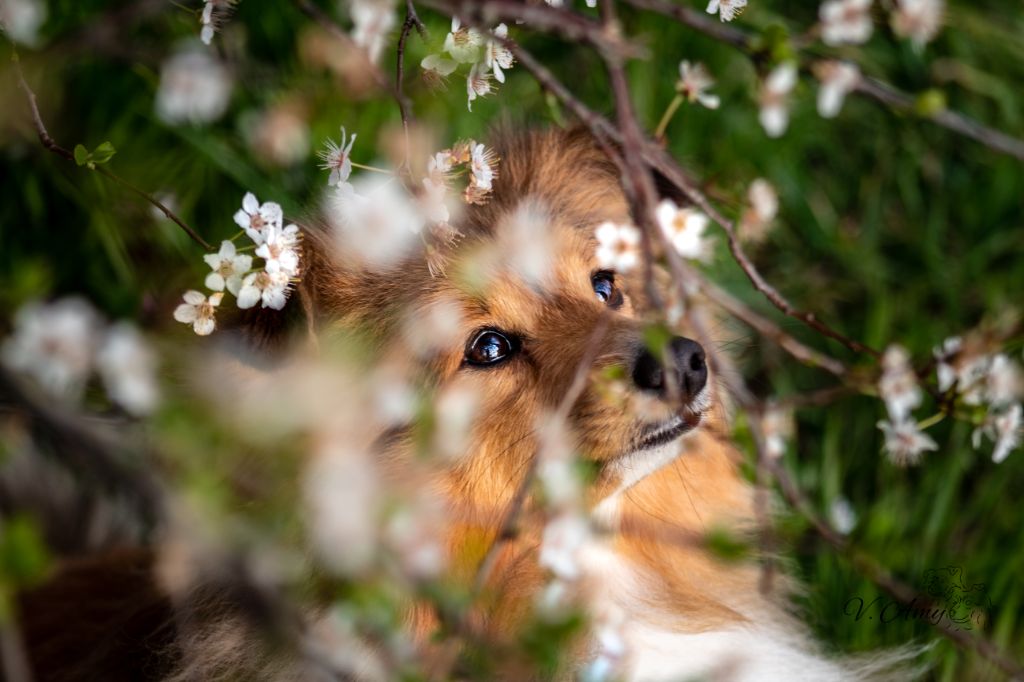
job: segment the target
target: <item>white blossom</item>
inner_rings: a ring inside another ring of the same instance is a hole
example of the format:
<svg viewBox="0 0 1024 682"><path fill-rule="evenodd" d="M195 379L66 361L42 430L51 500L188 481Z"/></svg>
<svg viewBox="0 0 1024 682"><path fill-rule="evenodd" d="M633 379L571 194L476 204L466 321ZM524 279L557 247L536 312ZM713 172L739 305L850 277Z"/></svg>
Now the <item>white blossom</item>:
<svg viewBox="0 0 1024 682"><path fill-rule="evenodd" d="M676 90L690 103L696 102L710 109L717 109L720 104L720 97L706 92L715 82L703 64L699 63L692 64L686 60L682 60L679 66L680 79L676 85Z"/></svg>
<svg viewBox="0 0 1024 682"><path fill-rule="evenodd" d="M351 0L350 7L350 12L354 27L352 34L353 41L365 50L369 58L373 63L377 63L387 42L388 36L395 24L395 15L394 0Z"/></svg>
<svg viewBox="0 0 1024 682"><path fill-rule="evenodd" d="M222 291L226 289L237 297L241 284L242 277L252 268L252 257L246 254L238 254L233 242L225 240L222 243L218 254L204 254L204 260L212 268L212 272L206 276L205 286L214 291Z"/></svg>
<svg viewBox="0 0 1024 682"><path fill-rule="evenodd" d="M239 227L243 228L252 241L257 244L262 244L266 237L266 232L268 227L280 228L283 221L283 212L280 205L274 202L266 202L261 204L252 192L244 195L241 209L234 214L233 220Z"/></svg>
<svg viewBox="0 0 1024 682"><path fill-rule="evenodd" d="M175 54L163 63L156 95L156 110L159 117L169 124L186 123L198 124L211 122L220 118L227 109L233 84L231 75L227 68L207 52L186 49Z"/></svg>
<svg viewBox="0 0 1024 682"><path fill-rule="evenodd" d="M434 403L435 430L432 436L433 452L442 458L448 460L456 460L465 456L472 444L472 432L479 412L481 396L478 391L466 383L457 382L443 388L436 397Z"/></svg>
<svg viewBox="0 0 1024 682"><path fill-rule="evenodd" d="M96 356L96 364L110 398L134 415L143 415L151 413L159 403L159 391L156 379L156 356L136 328L127 323L118 323L109 330Z"/></svg>
<svg viewBox="0 0 1024 682"><path fill-rule="evenodd" d="M486 96L492 92L492 88L490 80L491 74L479 63L473 65L467 77L468 109L472 112L472 102L478 98Z"/></svg>
<svg viewBox="0 0 1024 682"><path fill-rule="evenodd" d="M431 495L428 490L420 490L409 503L403 504L388 520L384 532L388 546L397 557L404 573L414 579L429 579L438 577L446 563L446 555L441 531L445 520L443 504L435 495Z"/></svg>
<svg viewBox="0 0 1024 682"><path fill-rule="evenodd" d="M912 420L899 421L894 423L883 420L876 425L882 430L885 438L883 446L891 462L899 466L906 466L918 464L923 452L937 450L938 446L932 438L918 429L917 424Z"/></svg>
<svg viewBox="0 0 1024 682"><path fill-rule="evenodd" d="M1020 399L1024 393L1024 375L1019 364L1006 355L1001 353L992 357L985 380L985 401L995 407L1001 407Z"/></svg>
<svg viewBox="0 0 1024 682"><path fill-rule="evenodd" d="M12 336L4 342L2 349L3 363L11 369L27 374L36 380L44 390L53 395L76 399L80 394L91 368L96 339L97 322L95 312L87 302L79 298L67 298L49 304L30 303L19 309L14 318L14 330Z"/></svg>
<svg viewBox="0 0 1024 682"><path fill-rule="evenodd" d="M789 119L789 96L797 82L797 69L795 64L791 62L786 62L773 69L766 79L762 87L760 95L760 110L759 119L763 128L770 137L780 137L788 127Z"/></svg>
<svg viewBox="0 0 1024 682"><path fill-rule="evenodd" d="M354 184L342 183L326 197L325 213L332 228L341 255L354 258L373 268L389 267L406 257L417 244L426 222L425 217L395 178L374 177L360 177Z"/></svg>
<svg viewBox="0 0 1024 682"><path fill-rule="evenodd" d="M248 309L260 302L262 308L283 309L285 305L290 292L290 279L287 273L281 270L273 272L263 271L251 273L243 279L241 288L237 297L237 306L241 309Z"/></svg>
<svg viewBox="0 0 1024 682"><path fill-rule="evenodd" d="M447 203L447 187L443 182L438 182L430 177L424 177L422 181L423 192L419 199L419 205L425 218L432 224L447 224L450 219L450 213Z"/></svg>
<svg viewBox="0 0 1024 682"><path fill-rule="evenodd" d="M0 5L0 28L15 42L30 46L38 45L39 37L38 32L47 19L48 13L47 4L41 0L1 0Z"/></svg>
<svg viewBox="0 0 1024 682"><path fill-rule="evenodd" d="M678 254L686 258L701 259L708 255L709 249L704 236L709 221L707 216L700 212L690 208L680 208L671 199L663 199L657 207L656 215L660 228Z"/></svg>
<svg viewBox="0 0 1024 682"><path fill-rule="evenodd" d="M342 125L341 130L341 144L335 144L332 139L327 140L325 149L318 153L323 162L321 168L329 171L328 186L335 186L348 181L352 170L352 163L350 157L351 149L358 135L354 134L348 139L346 129Z"/></svg>
<svg viewBox="0 0 1024 682"><path fill-rule="evenodd" d="M549 521L544 530L539 553L539 563L542 567L547 568L557 577L567 580L574 580L582 574L580 559L581 550L592 540L592 531L589 519L575 511L565 511Z"/></svg>
<svg viewBox="0 0 1024 682"><path fill-rule="evenodd" d="M437 54L430 54L423 59L420 64L429 83L439 83L456 70L458 64L454 61Z"/></svg>
<svg viewBox="0 0 1024 682"><path fill-rule="evenodd" d="M765 456L770 459L779 459L785 454L787 441L793 436L795 429L792 411L772 404L765 411L761 421L761 425L764 441Z"/></svg>
<svg viewBox="0 0 1024 682"><path fill-rule="evenodd" d="M291 102L283 102L258 112L248 112L240 119L240 126L246 141L253 153L260 158L278 166L291 166L307 158L310 145L310 132L302 106Z"/></svg>
<svg viewBox="0 0 1024 682"><path fill-rule="evenodd" d="M627 272L636 266L639 262L639 245L641 236L639 231L634 225L605 222L596 228L595 233L598 243L596 254L599 267L611 269L621 273Z"/></svg>
<svg viewBox="0 0 1024 682"><path fill-rule="evenodd" d="M944 0L896 0L896 6L892 15L892 26L895 33L900 36L909 38L915 49L919 51L936 36L942 25L944 10Z"/></svg>
<svg viewBox="0 0 1024 682"><path fill-rule="evenodd" d="M873 31L873 24L870 15L872 0L828 0L819 7L819 14L822 24L822 38L825 43L832 46L844 44L862 44L869 39Z"/></svg>
<svg viewBox="0 0 1024 682"><path fill-rule="evenodd" d="M831 524L835 530L844 535L848 535L855 527L857 522L857 515L849 501L845 497L839 496L834 499L830 505L828 514Z"/></svg>
<svg viewBox="0 0 1024 682"><path fill-rule="evenodd" d="M891 420L898 423L908 419L912 410L919 406L922 400L922 392L918 384L917 378L910 364L910 357L907 351L899 345L891 345L886 349L881 361L883 372L878 384L879 394L885 402Z"/></svg>
<svg viewBox="0 0 1024 682"><path fill-rule="evenodd" d="M748 207L744 212L740 221L739 232L740 236L744 241L757 242L765 237L778 212L779 206L779 201L777 193L771 183L762 178L757 178L750 185L747 192Z"/></svg>
<svg viewBox="0 0 1024 682"><path fill-rule="evenodd" d="M608 604L595 619L593 634L595 645L595 655L582 672L581 682L605 682L621 679L621 664L627 653L626 641L623 635L626 617L622 609L614 604Z"/></svg>
<svg viewBox="0 0 1024 682"><path fill-rule="evenodd" d="M505 76L503 70L513 67L514 59L512 52L498 40L488 39L485 47L484 62L485 66L492 71L494 78L501 83L505 83ZM493 30L493 34L500 38L507 38L508 29L506 24L501 23Z"/></svg>
<svg viewBox="0 0 1024 682"><path fill-rule="evenodd" d="M211 334L214 330L216 325L215 318L216 309L219 305L223 297L223 292L212 293L208 298L198 291L190 290L183 295L184 302L176 308L173 315L174 319L182 323L191 324L195 333L203 336Z"/></svg>
<svg viewBox="0 0 1024 682"><path fill-rule="evenodd" d="M235 0L205 0L203 10L201 14L200 22L202 26L200 36L203 43L209 46L215 33L220 27L226 19L228 14L235 3Z"/></svg>
<svg viewBox="0 0 1024 682"><path fill-rule="evenodd" d="M939 390L945 392L955 386L957 392L966 405L980 405L989 400L988 390L993 362L993 358L986 354L969 351L960 337L950 337L945 340L941 346L935 348L933 352L937 362L936 371ZM1013 383L1013 370L1000 362L997 371L1001 368L1007 367L1007 378ZM1010 402L1016 397L999 395L997 402ZM998 393L1004 393L999 387L1000 379L994 378Z"/></svg>
<svg viewBox="0 0 1024 682"><path fill-rule="evenodd" d="M710 0L706 10L708 14L713 14L718 13L722 22L732 21L737 16L738 16L747 5L747 0Z"/></svg>
<svg viewBox="0 0 1024 682"><path fill-rule="evenodd" d="M815 72L821 83L818 93L817 106L819 114L825 118L832 118L838 115L842 107L846 95L853 91L861 80L861 75L858 67L853 63L834 61L818 63L815 68Z"/></svg>
<svg viewBox="0 0 1024 682"><path fill-rule="evenodd" d="M990 413L985 423L973 433L974 448L980 447L980 437L983 433L995 442L992 458L993 462L999 463L1006 459L1010 452L1017 448L1021 444L1022 421L1022 407L1019 403L995 414Z"/></svg>
<svg viewBox="0 0 1024 682"><path fill-rule="evenodd" d="M462 27L459 17L453 17L450 31L445 38L443 49L448 52L455 61L461 63L471 63L475 65L479 60L480 47L483 43L483 38L474 27Z"/></svg>
<svg viewBox="0 0 1024 682"><path fill-rule="evenodd" d="M265 233L265 239L255 251L255 255L265 260L264 268L266 272L273 274L280 272L290 277L296 277L299 272L299 252L298 247L301 236L297 225L288 225L282 229L278 227L269 226Z"/></svg>
<svg viewBox="0 0 1024 682"><path fill-rule="evenodd" d="M493 151L486 148L484 144L471 143L471 152L470 167L474 185L479 188L485 190L491 190L493 181L496 175L494 167L495 156Z"/></svg>

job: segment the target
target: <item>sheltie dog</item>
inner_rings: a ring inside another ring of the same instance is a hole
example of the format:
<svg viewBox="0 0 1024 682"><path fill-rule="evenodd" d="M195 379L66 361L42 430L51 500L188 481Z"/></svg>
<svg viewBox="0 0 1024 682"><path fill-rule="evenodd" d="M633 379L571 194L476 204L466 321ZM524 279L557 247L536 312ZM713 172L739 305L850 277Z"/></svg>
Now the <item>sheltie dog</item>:
<svg viewBox="0 0 1024 682"><path fill-rule="evenodd" d="M724 561L698 540L721 528L738 537L756 531L753 489L740 473L741 454L731 445L725 400L715 380L722 361L697 341L682 335L666 336L655 347L645 335L644 270L621 274L597 265L595 227L605 222L630 223L630 210L617 168L584 132L553 131L506 135L496 147L502 161L489 202L468 206L456 225L462 237L451 249L443 274L432 270L420 254L381 270L358 267L326 234L308 228L300 296L308 328L368 330L381 358L407 354L409 332L401 324L408 312L447 306L458 310L456 333L428 340L434 351L415 360L437 391L458 384L478 396L468 443L431 481L448 506L444 540L450 581L466 585L482 578L480 603L471 616L476 633L501 645L537 610L538 596L550 579L549 563L542 561L544 516L524 478L533 474L540 447L537 427L551 413L561 413L570 445L594 470L583 503L605 531L576 554L570 588L596 623L612 614L621 647L610 678L630 680L739 680L753 682L881 679L892 675L893 655L839 659L822 651L786 602L795 584L781 577L774 591L762 593L757 564ZM183 619L167 586L153 576L155 549L121 551L69 561L50 582L22 596L23 632L37 679L319 679L307 666L267 664L221 618L205 623L202 608ZM400 423L377 437L376 456L396 472L415 455L414 432ZM440 616L427 604L409 604L407 624L411 637L423 647L436 647ZM522 222L539 225L547 264L541 273L502 257L522 249ZM594 631L580 636L556 677L570 680L602 653ZM268 343L284 334L282 320L265 317L248 327L251 338ZM490 272L477 287L466 286L467 274L483 258ZM479 566L492 545L489 568L482 576ZM522 679L517 673L497 671L496 678ZM510 528L510 509L521 507Z"/></svg>

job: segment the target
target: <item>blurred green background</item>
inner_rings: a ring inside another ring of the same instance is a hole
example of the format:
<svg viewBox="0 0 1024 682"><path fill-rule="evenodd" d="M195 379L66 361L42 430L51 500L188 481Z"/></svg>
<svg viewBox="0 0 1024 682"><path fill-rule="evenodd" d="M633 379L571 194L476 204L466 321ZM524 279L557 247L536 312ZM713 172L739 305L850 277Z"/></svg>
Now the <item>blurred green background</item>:
<svg viewBox="0 0 1024 682"><path fill-rule="evenodd" d="M637 110L650 131L672 98L679 59L703 61L715 77L723 106L716 112L685 104L668 129L668 148L728 214L740 215L749 182L763 176L778 189L782 206L774 230L750 251L764 275L801 308L815 312L844 333L879 348L898 340L923 364L942 339L984 324L1012 331L1008 351L1019 361L1023 342L1017 320L1024 281L1024 165L911 114L898 114L874 102L851 95L837 120L820 119L814 104L817 85L805 74L797 89L789 132L770 140L757 122L758 65L733 49L653 15L621 9L625 30L649 46L652 59L629 64ZM108 167L145 190L170 199L176 212L214 243L236 232L231 218L246 190L279 203L294 217L316 201L326 182L314 154L343 125L359 135L353 159L371 163L400 119L394 101L373 91L322 30L288 2L243 0L210 49L231 69L234 86L226 115L206 125L167 125L154 112L161 65L182 43L198 42L198 15L170 1L51 0L37 46L18 49L52 136L65 148L111 141L118 151ZM880 453L882 402L864 395L798 411L798 433L786 462L823 515L840 496L848 499L859 518L850 537L907 582L923 590L927 570L958 565L969 584L984 583L992 602L985 631L1003 650L1024 653L1024 527L1018 503L1024 496L1024 452L1015 452L1001 465L991 463L988 444L974 451L968 424L944 422L929 430L941 447L915 469L897 469ZM0 295L5 320L25 300L80 292L112 317L126 317L184 338L189 334L169 317L182 291L203 281L201 251L179 229L127 191L44 150L34 136L24 98L7 58L0 63ZM891 33L880 9L874 37L862 48L810 48L806 54L851 56L868 72L916 96L934 89L952 108L1017 137L1024 137L1024 4L992 0L949 3L946 28L920 53ZM549 126L571 122L520 67L500 90L467 110L463 78L453 76L446 91L432 93L418 78L420 58L440 48L448 19L422 9L431 39L409 38L407 87L416 117L434 129L442 146L469 136L485 141L494 124ZM920 620L856 621L843 613L850 597L875 598L879 590L828 549L799 518L787 518L781 530L808 587L803 602L812 623L831 648L850 652L937 638ZM790 396L833 385L830 376L800 366L770 343L736 325L726 345L759 395ZM510 32L599 112L612 112L611 96L599 57L588 50L514 26ZM715 257L704 269L714 280L775 319L797 337L854 365L873 366L771 309L729 258L720 239ZM753 0L734 26L778 37L803 33L817 21L817 2ZM927 655L936 680L999 679L999 675L942 639ZM261 126L281 112L296 131L308 130L308 145L289 146L283 156L259 142ZM383 69L394 73L393 43L384 51ZM344 8L324 3L323 8L346 24Z"/></svg>

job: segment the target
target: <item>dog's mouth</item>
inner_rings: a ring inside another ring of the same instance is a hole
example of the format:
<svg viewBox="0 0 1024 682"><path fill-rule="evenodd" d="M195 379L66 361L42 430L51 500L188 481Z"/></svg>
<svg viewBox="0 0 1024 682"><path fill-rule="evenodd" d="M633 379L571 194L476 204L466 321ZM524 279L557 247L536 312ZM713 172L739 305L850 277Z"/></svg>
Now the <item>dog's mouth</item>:
<svg viewBox="0 0 1024 682"><path fill-rule="evenodd" d="M695 429L700 424L703 413L687 410L682 414L676 415L664 422L646 425L641 434L630 449L630 452L638 452L651 449L668 443Z"/></svg>

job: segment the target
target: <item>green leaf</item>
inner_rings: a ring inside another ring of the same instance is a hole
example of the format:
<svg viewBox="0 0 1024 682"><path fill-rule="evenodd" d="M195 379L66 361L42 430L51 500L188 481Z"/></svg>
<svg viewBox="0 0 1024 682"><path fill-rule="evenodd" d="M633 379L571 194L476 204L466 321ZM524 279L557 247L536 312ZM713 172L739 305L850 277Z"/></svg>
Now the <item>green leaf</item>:
<svg viewBox="0 0 1024 682"><path fill-rule="evenodd" d="M736 536L723 528L713 528L705 534L704 541L709 551L718 558L727 562L734 562L746 558L750 553L750 547L743 539Z"/></svg>
<svg viewBox="0 0 1024 682"><path fill-rule="evenodd" d="M30 519L23 517L15 517L8 520L0 531L0 577L5 582L18 586L30 586L43 578L50 564L49 554L42 538L36 526Z"/></svg>
<svg viewBox="0 0 1024 682"><path fill-rule="evenodd" d="M116 152L116 150L110 141L106 141L97 146L96 148L92 153L92 159L95 163L100 164L106 163L113 157Z"/></svg>
<svg viewBox="0 0 1024 682"><path fill-rule="evenodd" d="M78 166L85 166L90 160L91 155L83 145L79 144L74 147L74 158Z"/></svg>

